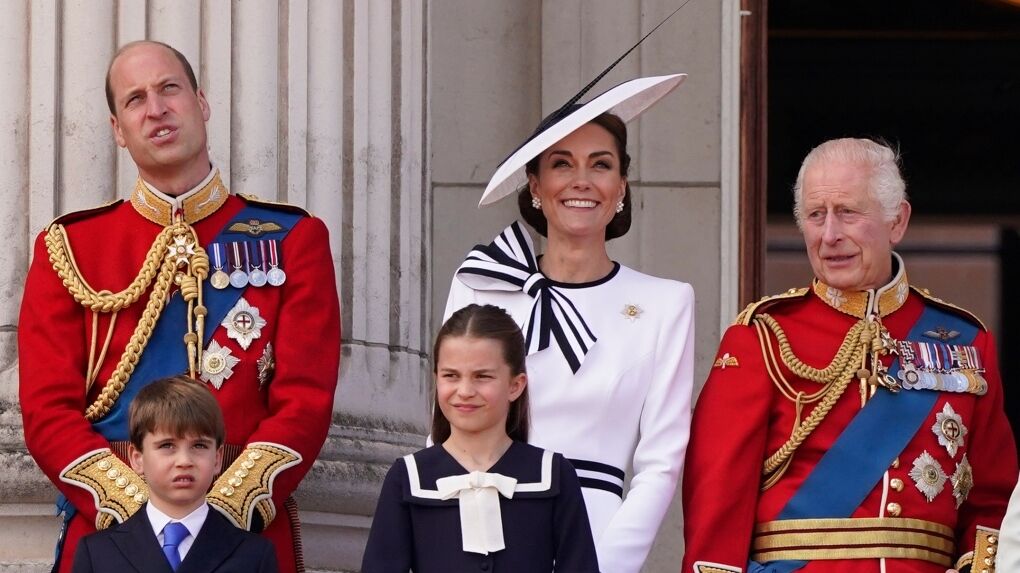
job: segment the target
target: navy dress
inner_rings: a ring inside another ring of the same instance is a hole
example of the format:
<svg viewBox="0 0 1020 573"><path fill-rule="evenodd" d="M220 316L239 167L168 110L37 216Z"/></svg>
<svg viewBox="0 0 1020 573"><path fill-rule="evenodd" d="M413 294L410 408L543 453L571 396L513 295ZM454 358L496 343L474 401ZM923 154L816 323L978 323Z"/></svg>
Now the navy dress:
<svg viewBox="0 0 1020 573"><path fill-rule="evenodd" d="M484 555L463 550L458 499L438 500L436 480L469 473L440 444L397 460L387 473L378 503L362 565L362 573L442 573L479 571L485 573L538 573L552 571L559 573L599 573L597 559L586 510L575 470L561 455L515 441L506 452L488 471L518 479L512 500L499 495L505 549Z"/></svg>

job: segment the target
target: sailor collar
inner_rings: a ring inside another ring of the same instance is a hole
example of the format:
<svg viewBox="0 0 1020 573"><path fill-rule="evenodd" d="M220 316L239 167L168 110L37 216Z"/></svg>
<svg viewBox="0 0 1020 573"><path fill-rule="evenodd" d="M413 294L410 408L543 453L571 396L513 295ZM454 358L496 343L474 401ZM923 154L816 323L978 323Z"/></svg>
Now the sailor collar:
<svg viewBox="0 0 1020 573"><path fill-rule="evenodd" d="M227 200L229 193L220 177L219 170L213 166L205 179L192 189L176 197L163 193L139 177L136 182L130 201L137 212L147 219L163 226L171 225L175 220L175 216L182 217L185 223L192 224L210 215L220 208Z"/></svg>
<svg viewBox="0 0 1020 573"><path fill-rule="evenodd" d="M846 291L832 287L817 279L812 283L812 290L819 298L829 306L843 313L862 319L872 314L884 317L894 312L903 306L909 294L909 284L902 259L897 253L892 252L893 264L896 271L891 281L878 289L870 289L863 291Z"/></svg>
<svg viewBox="0 0 1020 573"><path fill-rule="evenodd" d="M502 475L516 479L513 497L550 497L558 494L558 468L553 452L518 442L514 442L504 455L485 473ZM438 483L443 478L471 473L462 467L441 445L437 444L422 451L404 456L402 460L407 470L409 491L405 492L408 501L424 505L457 505L457 499L443 500Z"/></svg>

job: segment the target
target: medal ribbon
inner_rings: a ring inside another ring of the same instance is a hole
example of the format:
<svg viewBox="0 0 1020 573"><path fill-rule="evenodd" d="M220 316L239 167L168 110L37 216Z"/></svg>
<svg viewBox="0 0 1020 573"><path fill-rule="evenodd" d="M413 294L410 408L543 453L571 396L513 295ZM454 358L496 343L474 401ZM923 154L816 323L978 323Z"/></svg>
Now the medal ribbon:
<svg viewBox="0 0 1020 573"><path fill-rule="evenodd" d="M277 241L274 239L270 239L269 242L270 266L275 268L279 265L278 260Z"/></svg>
<svg viewBox="0 0 1020 573"><path fill-rule="evenodd" d="M258 249L254 251L259 255L258 263L254 263L254 266L264 271L266 270L266 255L265 240L258 240Z"/></svg>
<svg viewBox="0 0 1020 573"><path fill-rule="evenodd" d="M534 299L532 310L524 328L528 355L546 349L553 339L573 372L578 371L588 351L598 339L568 297L551 283L539 270L530 237L518 220L502 231L490 245L476 245L455 273L461 282L475 290L522 291Z"/></svg>
<svg viewBox="0 0 1020 573"><path fill-rule="evenodd" d="M231 264L236 272L242 269L239 249L238 242L234 241L236 242L231 242L231 244L233 255L233 260Z"/></svg>
<svg viewBox="0 0 1020 573"><path fill-rule="evenodd" d="M214 262L214 268L217 270L222 270L223 265L222 260L221 245L218 243L212 243L211 246L213 254Z"/></svg>

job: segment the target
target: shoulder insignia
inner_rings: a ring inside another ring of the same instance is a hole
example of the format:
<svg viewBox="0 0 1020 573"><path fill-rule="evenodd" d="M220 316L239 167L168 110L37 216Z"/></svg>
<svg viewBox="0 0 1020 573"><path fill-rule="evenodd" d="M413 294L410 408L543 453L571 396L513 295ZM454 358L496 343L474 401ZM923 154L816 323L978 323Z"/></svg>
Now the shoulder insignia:
<svg viewBox="0 0 1020 573"><path fill-rule="evenodd" d="M739 313L734 321L733 325L749 325L751 320L758 312L766 307L781 301L801 298L807 295L811 290L807 287L801 288L792 288L780 294L763 297L759 300L749 304Z"/></svg>
<svg viewBox="0 0 1020 573"><path fill-rule="evenodd" d="M977 325L984 331L988 330L986 326L981 319L971 312L958 306L952 304L932 295L928 289L911 286L912 290L928 302L945 310L948 310L964 317Z"/></svg>
<svg viewBox="0 0 1020 573"><path fill-rule="evenodd" d="M241 193L237 193L236 195L248 203L252 203L269 208L273 208L287 212L296 213L306 216L312 216L309 212L300 207L286 203L266 200L253 194Z"/></svg>
<svg viewBox="0 0 1020 573"><path fill-rule="evenodd" d="M81 220L86 219L94 215L108 211L120 205L124 201L121 199L117 199L95 207L83 210L75 211L58 216L49 223L46 228L50 228L55 225L63 225Z"/></svg>

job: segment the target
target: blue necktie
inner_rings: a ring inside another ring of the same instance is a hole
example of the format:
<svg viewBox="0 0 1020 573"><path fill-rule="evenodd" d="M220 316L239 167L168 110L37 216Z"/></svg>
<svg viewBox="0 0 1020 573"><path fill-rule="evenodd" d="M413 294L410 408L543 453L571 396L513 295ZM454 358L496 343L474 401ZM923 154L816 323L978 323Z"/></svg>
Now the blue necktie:
<svg viewBox="0 0 1020 573"><path fill-rule="evenodd" d="M166 525L163 530L164 539L162 549L170 565L172 570L176 571L181 563L181 558L178 549L180 543L191 534L186 527L182 523L176 522L171 522Z"/></svg>

